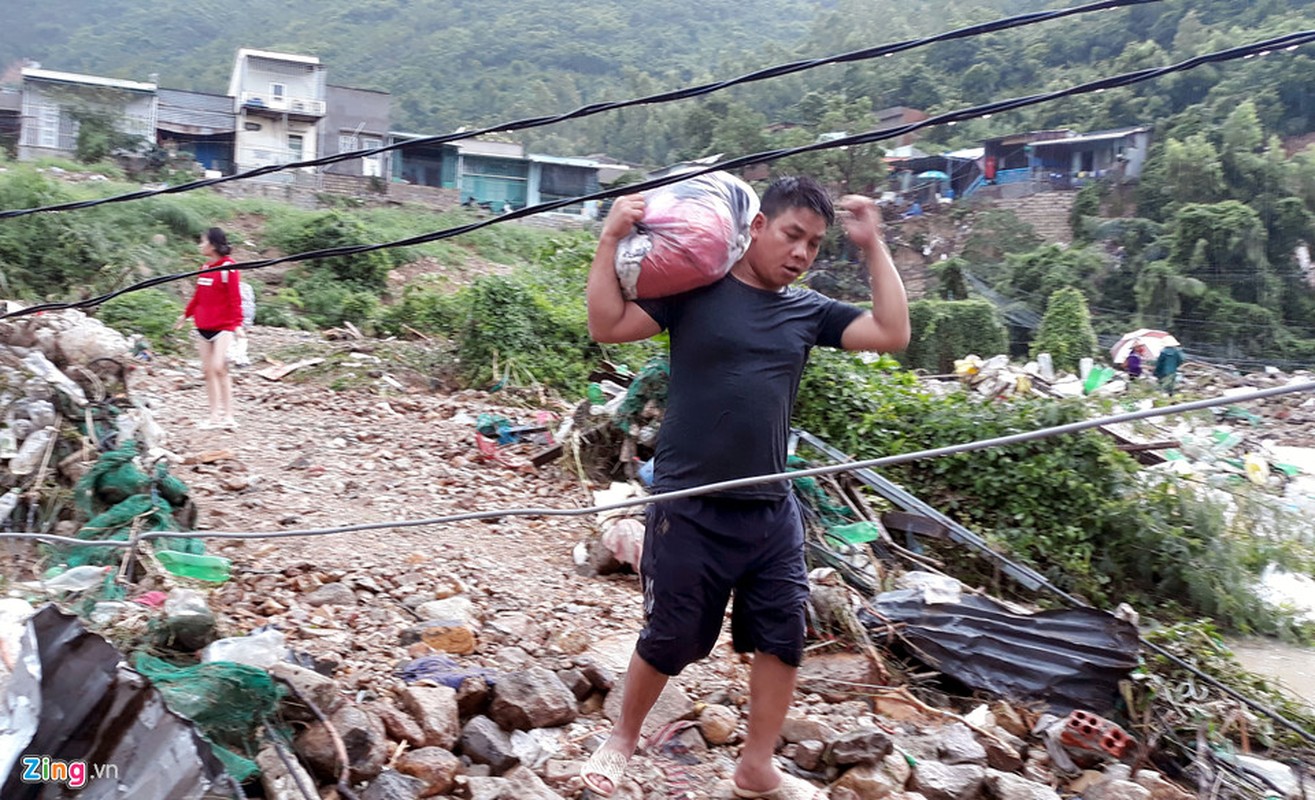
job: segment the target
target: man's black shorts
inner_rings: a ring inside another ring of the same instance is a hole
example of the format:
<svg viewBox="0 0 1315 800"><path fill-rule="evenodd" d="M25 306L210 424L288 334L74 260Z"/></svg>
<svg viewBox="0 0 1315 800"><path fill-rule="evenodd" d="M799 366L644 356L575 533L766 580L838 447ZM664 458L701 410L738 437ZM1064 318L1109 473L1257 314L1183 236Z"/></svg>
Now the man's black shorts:
<svg viewBox="0 0 1315 800"><path fill-rule="evenodd" d="M789 665L798 666L802 658L808 585L803 552L803 524L793 494L781 500L752 500L695 496L649 506L641 567L646 622L637 646L638 654L658 671L674 677L687 665L708 655L717 641L727 603L733 591L732 640L737 653L760 651L776 656Z"/></svg>

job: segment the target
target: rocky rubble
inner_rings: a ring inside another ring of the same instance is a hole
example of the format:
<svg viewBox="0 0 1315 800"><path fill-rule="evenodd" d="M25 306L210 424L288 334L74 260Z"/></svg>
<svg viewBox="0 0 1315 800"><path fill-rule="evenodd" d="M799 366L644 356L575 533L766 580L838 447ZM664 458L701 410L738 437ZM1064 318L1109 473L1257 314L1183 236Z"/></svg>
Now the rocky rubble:
<svg viewBox="0 0 1315 800"><path fill-rule="evenodd" d="M269 747L260 754L265 796L299 798L311 783L332 798L344 765L356 796L370 800L407 800L424 797L502 800L582 796L578 770L618 716L623 674L643 612L634 575L582 576L570 556L571 544L589 536L588 520L506 517L489 521L300 538L213 543L235 562L234 578L207 591L218 635L239 636L267 626L284 632L291 660L269 670L293 688L280 710L293 732L291 763ZM240 430L234 434L195 430L204 399L197 371L184 363L156 362L133 378L134 391L160 399L158 417L170 436L164 444L199 501L201 530L262 531L406 518L529 504L571 509L590 501L563 464L532 472L481 456L471 442L475 418L489 410L516 419L530 414L494 395L471 392L439 397L426 391L332 392L237 373ZM865 656L829 647L809 655L800 674L799 697L784 728L779 750L782 766L823 786L838 800L1040 800L1078 791L1054 770L1025 710L1001 705L974 715L974 723L929 708L907 692L880 689L880 673ZM709 658L669 684L645 727L646 741L614 798L724 798L747 723L747 666L722 640ZM1124 775L1116 765L1080 777L1101 797L1178 800L1182 790L1148 771ZM101 626L111 636L142 629L152 610L128 610ZM132 592L168 589L174 578L152 572ZM257 332L253 350L272 345Z"/></svg>

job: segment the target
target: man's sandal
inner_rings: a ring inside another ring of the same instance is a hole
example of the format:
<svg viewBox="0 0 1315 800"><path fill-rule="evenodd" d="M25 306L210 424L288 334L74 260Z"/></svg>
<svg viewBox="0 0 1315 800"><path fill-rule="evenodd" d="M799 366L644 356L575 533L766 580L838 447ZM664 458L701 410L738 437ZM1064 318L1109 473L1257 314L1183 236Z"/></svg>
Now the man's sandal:
<svg viewBox="0 0 1315 800"><path fill-rule="evenodd" d="M820 789L801 779L788 774L782 774L780 784L774 789L764 792L759 792L742 789L735 785L733 790L734 796L743 800L826 800L827 794L824 789Z"/></svg>
<svg viewBox="0 0 1315 800"><path fill-rule="evenodd" d="M602 797L609 797L618 789L629 759L621 753L614 750L601 748L595 752L581 769L580 776L585 786ZM600 778L610 782L610 788L605 789L597 782Z"/></svg>

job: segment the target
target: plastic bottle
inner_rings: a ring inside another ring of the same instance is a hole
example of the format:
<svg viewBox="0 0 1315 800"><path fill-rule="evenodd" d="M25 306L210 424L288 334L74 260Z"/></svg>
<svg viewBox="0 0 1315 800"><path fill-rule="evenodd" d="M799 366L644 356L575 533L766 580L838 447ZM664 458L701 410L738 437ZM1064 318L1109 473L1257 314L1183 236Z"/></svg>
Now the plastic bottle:
<svg viewBox="0 0 1315 800"><path fill-rule="evenodd" d="M10 490L0 497L0 526L6 521L16 508L20 498L20 490L16 487Z"/></svg>
<svg viewBox="0 0 1315 800"><path fill-rule="evenodd" d="M231 577L231 562L224 557L160 549L155 551L155 555L164 567L174 575L212 582L225 582Z"/></svg>
<svg viewBox="0 0 1315 800"><path fill-rule="evenodd" d="M10 461L9 466L12 473L17 476L31 474L39 465L54 434L53 428L46 428L34 432L25 439L17 454Z"/></svg>
<svg viewBox="0 0 1315 800"><path fill-rule="evenodd" d="M267 629L245 636L217 640L205 647L201 654L202 662L225 661L239 663L266 669L285 659L287 654L284 636L280 631L273 629Z"/></svg>
<svg viewBox="0 0 1315 800"><path fill-rule="evenodd" d="M27 403L26 409L28 417L36 427L42 428L54 426L56 419L56 413L54 405L50 401L40 400L32 400Z"/></svg>

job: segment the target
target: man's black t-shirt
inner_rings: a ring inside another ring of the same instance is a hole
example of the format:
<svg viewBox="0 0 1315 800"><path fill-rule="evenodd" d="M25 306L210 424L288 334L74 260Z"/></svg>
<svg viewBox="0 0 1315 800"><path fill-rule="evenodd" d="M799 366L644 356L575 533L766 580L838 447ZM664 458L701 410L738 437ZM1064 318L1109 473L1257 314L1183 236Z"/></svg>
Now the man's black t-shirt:
<svg viewBox="0 0 1315 800"><path fill-rule="evenodd" d="M668 491L784 470L791 413L809 351L813 345L839 347L843 330L864 311L808 290L791 287L778 292L753 288L730 275L709 286L661 299L639 300L639 306L671 335L671 377L667 408L657 442L654 489ZM788 483L776 482L727 491L723 495L743 498L780 499L788 494Z"/></svg>

